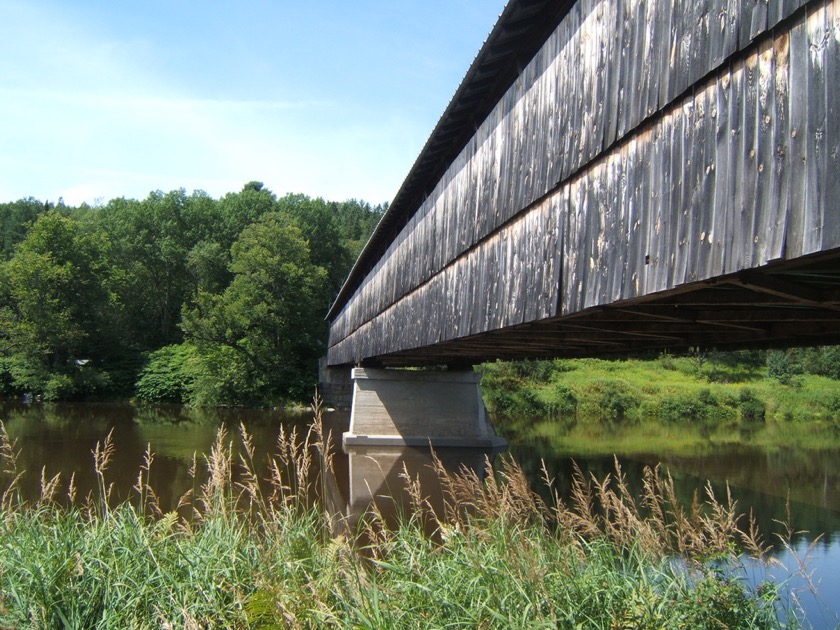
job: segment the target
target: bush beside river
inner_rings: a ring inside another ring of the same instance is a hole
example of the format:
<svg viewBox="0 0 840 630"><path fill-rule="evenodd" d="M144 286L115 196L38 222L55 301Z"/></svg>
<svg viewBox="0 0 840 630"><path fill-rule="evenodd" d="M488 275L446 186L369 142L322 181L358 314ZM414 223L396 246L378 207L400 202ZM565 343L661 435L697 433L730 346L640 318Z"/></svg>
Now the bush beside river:
<svg viewBox="0 0 840 630"><path fill-rule="evenodd" d="M626 453L656 450L658 444L666 445L671 453L683 447L691 450L723 444L748 443L769 447L793 445L806 448L828 448L840 444L840 358L836 347L781 351L712 353L681 357L666 355L647 360L635 359L616 361L592 359L499 362L479 366L483 396L499 432L523 439L545 437L583 454L593 448L611 454L620 442L620 451Z"/></svg>

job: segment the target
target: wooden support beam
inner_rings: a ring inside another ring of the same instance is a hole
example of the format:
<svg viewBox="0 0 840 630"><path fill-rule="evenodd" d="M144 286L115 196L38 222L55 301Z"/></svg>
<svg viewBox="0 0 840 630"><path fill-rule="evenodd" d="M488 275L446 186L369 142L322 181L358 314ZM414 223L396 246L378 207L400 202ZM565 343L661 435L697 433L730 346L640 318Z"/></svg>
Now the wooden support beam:
<svg viewBox="0 0 840 630"><path fill-rule="evenodd" d="M799 283L794 283L769 274L744 273L738 275L733 282L754 291L817 307L840 311L840 307L827 301L822 291Z"/></svg>

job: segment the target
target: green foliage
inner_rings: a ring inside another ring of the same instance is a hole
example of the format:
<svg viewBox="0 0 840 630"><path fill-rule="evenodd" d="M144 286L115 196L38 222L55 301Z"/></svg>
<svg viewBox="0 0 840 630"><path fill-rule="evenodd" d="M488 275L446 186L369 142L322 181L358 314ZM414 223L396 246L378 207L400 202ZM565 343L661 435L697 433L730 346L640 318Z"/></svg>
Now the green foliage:
<svg viewBox="0 0 840 630"><path fill-rule="evenodd" d="M24 240L29 226L36 220L39 215L49 210L49 204L45 204L30 197L13 202L0 204L0 249L2 253L0 261L10 259L17 244Z"/></svg>
<svg viewBox="0 0 840 630"><path fill-rule="evenodd" d="M761 424L765 423L766 406L764 402L760 400L752 390L748 388L743 388L740 393L739 398L739 406L742 422L750 424Z"/></svg>
<svg viewBox="0 0 840 630"><path fill-rule="evenodd" d="M354 200L349 200L341 203L330 203L331 207L337 219L339 229L342 236L342 240L350 253L351 260L356 260L367 240L386 211L388 207L387 203L374 206L366 202Z"/></svg>
<svg viewBox="0 0 840 630"><path fill-rule="evenodd" d="M708 417L708 409L709 405L705 404L696 397L686 394L682 394L667 397L663 401L659 410L659 414L662 421L671 424L693 424L697 425L706 421Z"/></svg>
<svg viewBox="0 0 840 630"><path fill-rule="evenodd" d="M746 351L724 352L715 351L705 354L706 358L705 369L700 371L709 383L740 383L758 379L763 376L762 372L765 362L765 354L760 351ZM704 353L697 353L698 356Z"/></svg>
<svg viewBox="0 0 840 630"><path fill-rule="evenodd" d="M201 369L201 363L196 347L188 343L166 346L150 354L147 363L141 372L136 385L136 394L139 399L148 402L189 402Z"/></svg>
<svg viewBox="0 0 840 630"><path fill-rule="evenodd" d="M207 399L236 404L251 401L267 404L281 400L305 400L314 380L318 357L323 353L326 329L323 318L327 305L325 291L326 271L311 261L308 244L295 222L283 213L268 213L244 230L231 249L231 266L233 280L222 293L211 293L199 290L193 305L184 308L182 327L187 337L211 360L206 361L209 391L203 387ZM214 380L218 383L215 387L209 385Z"/></svg>
<svg viewBox="0 0 840 630"><path fill-rule="evenodd" d="M488 369L483 374L481 381L486 405L492 411L509 418L538 417L547 412L547 408L539 399L533 391L526 388L521 378L506 371L499 371Z"/></svg>
<svg viewBox="0 0 840 630"><path fill-rule="evenodd" d="M199 282L212 282L215 277L201 265L201 243L205 248L214 241L222 223L217 204L203 193L198 192L188 196L182 189L165 194L159 191L152 193L143 201L115 199L89 218L93 228L109 235L113 245L109 261L118 280L114 288L124 309L121 324L136 349L150 350L182 341L179 325L181 308ZM188 264L193 252L192 267Z"/></svg>
<svg viewBox="0 0 840 630"><path fill-rule="evenodd" d="M540 383L546 383L550 381L555 370L554 362L546 360L524 360L511 362L510 366L514 373L521 378Z"/></svg>
<svg viewBox="0 0 840 630"><path fill-rule="evenodd" d="M213 241L199 241L187 254L186 267L193 280L194 291L218 292L224 289L232 279L232 275L229 269L229 251L220 243Z"/></svg>
<svg viewBox="0 0 840 630"><path fill-rule="evenodd" d="M669 353L665 352L660 355L659 360L662 367L667 370L676 370L677 368L676 363L674 357Z"/></svg>
<svg viewBox="0 0 840 630"><path fill-rule="evenodd" d="M287 195L278 201L279 210L293 217L309 247L310 260L315 265L323 268L326 272L328 292L331 296L337 294L347 275L353 262L350 251L343 244L339 225L333 208L322 199L311 199L303 195Z"/></svg>
<svg viewBox="0 0 840 630"><path fill-rule="evenodd" d="M797 361L792 353L776 350L767 353L767 368L768 376L777 380L784 385L792 385L798 382L796 377L803 373L802 365Z"/></svg>
<svg viewBox="0 0 840 630"><path fill-rule="evenodd" d="M743 581L709 571L698 580L690 597L676 605L672 615L676 627L695 628L708 627L731 628L775 627L776 621L770 613L778 599L775 587L764 588L756 595L748 590Z"/></svg>
<svg viewBox="0 0 840 630"><path fill-rule="evenodd" d="M150 480L151 452L138 475L136 504L112 505L108 500L108 460L116 454L107 440L95 448L96 491L83 506L60 507L54 498L63 490L49 481L35 505L24 504L15 492L16 460L7 440L3 440L4 470L12 477L0 507L0 627L144 628L149 627L229 628L322 627L402 628L485 627L518 628L788 628L775 587L764 585L756 589L731 576L743 567L733 546L742 534L732 505L711 500L681 506L673 495L673 481L650 469L644 503L659 515L641 519L638 499L630 495L619 473L615 482L575 475L576 499L547 505L536 497L515 462L507 462L483 484L469 472L453 476L443 471L434 483L448 489L448 509L434 517L437 537L428 536L426 490L418 485L412 493L415 511L388 527L378 510L364 515L356 528L311 504L304 489L324 472L313 463L309 450L324 444L279 437L269 493L263 493L252 466L253 445L244 430L240 450L247 473L234 483L234 450L222 429L206 461L205 482L184 496L185 512L158 513ZM459 496L469 496L471 507L463 511ZM592 509L595 502L614 507L604 510ZM714 570L725 562L731 571ZM295 462L291 471L282 462Z"/></svg>
<svg viewBox="0 0 840 630"><path fill-rule="evenodd" d="M704 388L697 391L688 391L667 396L662 401L658 409L658 417L664 424L679 426L692 426L700 430L702 436L709 437L714 430L727 422L733 422L735 418L733 409L723 405L713 394L709 388Z"/></svg>
<svg viewBox="0 0 840 630"><path fill-rule="evenodd" d="M10 396L16 393L10 368L11 368L10 358L0 355L0 396Z"/></svg>
<svg viewBox="0 0 840 630"><path fill-rule="evenodd" d="M50 210L38 218L3 269L0 293L0 322L6 338L6 368L14 389L42 396L48 400L96 396L108 387L107 361L119 351L122 333L113 321L117 305L111 290L113 279L107 260L109 243L104 234L85 232L79 223Z"/></svg>
<svg viewBox="0 0 840 630"><path fill-rule="evenodd" d="M153 356L157 362L144 373L140 391L151 399L187 398L195 404L268 404L281 399L308 399L316 377L316 358L325 352L326 332L324 315L353 260L386 208L355 201L336 203L294 194L279 199L260 182L249 182L239 191L214 200L202 192L156 191L143 200L116 198L101 207L56 207L31 199L0 205L0 394L29 393L55 399L130 396L143 366L139 358ZM171 349L158 356L154 351L182 344L187 329L193 336L196 355L189 363L190 375L176 376ZM279 251L270 252L271 226L279 221L294 238L279 238ZM191 385L177 385L182 376Z"/></svg>
<svg viewBox="0 0 840 630"><path fill-rule="evenodd" d="M509 419L537 419L543 417L549 417L569 427L573 426L576 420L578 400L572 389L560 382L551 384L558 374L568 370L565 362L541 361L519 361L517 362L500 362L478 366L477 370L482 376L481 385L487 407L494 413ZM549 388L538 393L531 387L536 382Z"/></svg>
<svg viewBox="0 0 840 630"><path fill-rule="evenodd" d="M198 350L196 377L189 391L189 398L183 401L195 406L264 405L277 403L282 396L275 391L266 390L266 373L255 371L253 366L246 358L234 348L226 345L203 342L197 346ZM282 400L293 399L289 397Z"/></svg>
<svg viewBox="0 0 840 630"><path fill-rule="evenodd" d="M619 361L583 359L542 362L499 362L478 366L484 398L500 433L530 438L552 437L565 447L587 450L592 434L616 448L642 449L654 440L669 444L679 441L686 448L705 448L713 442L734 443L748 441L766 445L794 443L820 449L840 431L840 411L834 401L840 398L840 382L805 372L797 376L797 387L779 387L779 381L755 365L767 364L767 353L741 353L729 356L717 352L714 359L705 354L702 370L696 370L697 357L660 357L649 360L632 359ZM719 374L728 375L722 382L710 384L707 375L712 363ZM830 356L829 349L811 349L814 356ZM552 366L548 373L542 371L545 365ZM521 390L530 390L531 394L522 396ZM618 430L632 425L633 431Z"/></svg>
<svg viewBox="0 0 840 630"><path fill-rule="evenodd" d="M562 383L558 383L554 385L551 406L552 415L557 416L574 416L577 411L578 400L572 389Z"/></svg>
<svg viewBox="0 0 840 630"><path fill-rule="evenodd" d="M804 348L800 348L788 350L786 354L793 355L794 359L801 367L803 373L824 376L836 380L840 380L840 346L822 346L824 347Z"/></svg>
<svg viewBox="0 0 840 630"><path fill-rule="evenodd" d="M602 422L618 424L626 424L635 421L632 412L639 407L640 401L638 396L633 392L631 387L624 381L606 380L595 384L594 388L597 393L597 404L600 410Z"/></svg>

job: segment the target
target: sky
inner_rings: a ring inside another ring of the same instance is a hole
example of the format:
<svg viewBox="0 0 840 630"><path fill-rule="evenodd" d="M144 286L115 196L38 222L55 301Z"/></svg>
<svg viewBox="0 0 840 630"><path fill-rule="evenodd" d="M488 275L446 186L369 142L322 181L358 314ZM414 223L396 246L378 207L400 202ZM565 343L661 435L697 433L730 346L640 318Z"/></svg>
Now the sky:
<svg viewBox="0 0 840 630"><path fill-rule="evenodd" d="M504 7L505 0L120 0L0 0L0 203L30 197L55 203L99 205L115 197L143 199L153 190L203 190L214 198L240 190L248 181L259 180L277 194L300 193L335 201L358 198L374 204L392 200Z"/></svg>

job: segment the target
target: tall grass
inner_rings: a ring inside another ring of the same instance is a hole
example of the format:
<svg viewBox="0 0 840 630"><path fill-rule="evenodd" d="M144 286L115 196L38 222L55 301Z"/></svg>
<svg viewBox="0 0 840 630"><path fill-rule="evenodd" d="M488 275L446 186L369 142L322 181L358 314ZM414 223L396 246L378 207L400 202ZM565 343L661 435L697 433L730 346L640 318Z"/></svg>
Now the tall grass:
<svg viewBox="0 0 840 630"><path fill-rule="evenodd" d="M303 435L281 429L267 468L255 460L253 440L243 425L239 431L240 457L234 458L233 437L221 429L210 453L193 468L205 472L172 512L162 513L148 478L155 459L149 450L138 474L135 501L114 505L107 475L114 453L109 437L92 452L99 487L92 495L76 500L73 483L43 474L42 497L32 504L20 498L16 447L0 425L0 458L6 485L0 509L0 627L140 628L285 627L434 628L641 627L779 627L782 611L774 587L752 590L730 570L739 547L760 556L765 546L728 497L715 497L709 489L689 507L678 504L670 477L649 469L641 498L631 496L620 469L602 480L575 471L573 499L545 501L532 491L521 468L509 459L495 469L488 460L484 474L466 470L449 474L439 459L432 459L445 499L433 505L419 479L402 470L413 509L391 528L375 507L352 528L316 498L331 492L331 446L317 407L314 426Z"/></svg>

